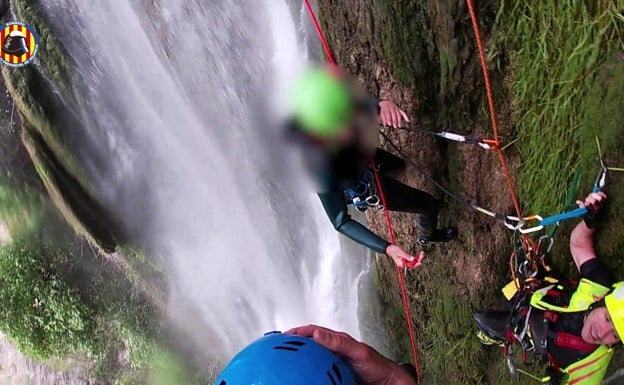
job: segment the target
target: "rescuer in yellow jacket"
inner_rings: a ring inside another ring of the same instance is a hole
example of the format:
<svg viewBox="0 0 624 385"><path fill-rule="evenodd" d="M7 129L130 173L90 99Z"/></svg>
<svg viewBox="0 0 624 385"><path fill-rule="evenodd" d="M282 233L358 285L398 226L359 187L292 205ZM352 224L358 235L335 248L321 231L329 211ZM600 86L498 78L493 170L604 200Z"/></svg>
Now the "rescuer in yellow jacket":
<svg viewBox="0 0 624 385"><path fill-rule="evenodd" d="M570 241L570 251L580 274L580 281L576 284L556 282L545 286L531 294L529 302L510 311L483 311L476 313L474 317L479 329L478 336L483 343L508 347L515 343L520 345L525 352L529 352L539 359L549 362L548 375L541 380L547 384L568 385L600 385L613 354L613 347L620 342L624 332L624 282L618 282L612 277L610 269L597 258L594 248L593 237L596 217L607 197L603 192L591 193L583 202L577 203L588 208L588 216L573 229Z"/></svg>

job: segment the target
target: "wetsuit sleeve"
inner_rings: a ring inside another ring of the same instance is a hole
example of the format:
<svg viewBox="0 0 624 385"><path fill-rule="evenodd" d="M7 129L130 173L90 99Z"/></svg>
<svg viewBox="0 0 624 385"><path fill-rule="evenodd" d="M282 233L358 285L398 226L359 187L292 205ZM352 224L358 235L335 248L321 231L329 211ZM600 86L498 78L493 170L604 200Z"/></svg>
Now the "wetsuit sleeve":
<svg viewBox="0 0 624 385"><path fill-rule="evenodd" d="M342 192L327 192L318 194L326 213L331 221L335 229L352 240L373 250L380 253L385 253L386 247L391 244L380 237L361 224L351 218L348 213Z"/></svg>
<svg viewBox="0 0 624 385"><path fill-rule="evenodd" d="M593 258L583 263L580 268L580 273L581 277L606 287L612 286L615 281L609 269L606 265L596 258Z"/></svg>

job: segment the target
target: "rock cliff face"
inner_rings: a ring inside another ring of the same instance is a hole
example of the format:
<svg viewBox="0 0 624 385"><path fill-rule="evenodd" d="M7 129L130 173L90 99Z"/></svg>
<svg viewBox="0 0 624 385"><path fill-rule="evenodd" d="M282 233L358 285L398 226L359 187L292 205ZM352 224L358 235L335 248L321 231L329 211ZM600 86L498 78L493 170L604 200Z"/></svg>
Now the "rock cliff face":
<svg viewBox="0 0 624 385"><path fill-rule="evenodd" d="M411 118L411 127L432 131L446 131L488 137L491 132L488 115L483 113L485 92L469 15L464 0L442 2L436 1L414 2L319 0L320 16L337 61L360 78L372 93L383 99L390 99L406 110ZM447 202L448 206L443 212L443 221L460 225L460 241L446 246L436 247L434 254L453 255L448 265L461 264L467 245L475 249L474 240L488 234L485 240L480 242L479 251L488 246L492 247L502 236L490 233L490 226L499 226L487 217L483 218L462 207L426 181L428 175L441 182L459 195L484 204L496 211L508 213L512 211L497 159L493 155L475 146L445 142L417 133L384 128L386 134L420 169L409 167L403 178L411 185L429 191ZM414 242L416 234L412 215L392 214L399 242L417 248ZM486 3L479 8L482 33L488 45L489 30L494 10ZM498 108L503 134L509 134L509 112L503 103ZM368 218L378 231L385 232L385 221L379 213L369 212ZM493 80L499 91L499 101L504 99L506 88L500 73L493 70ZM510 152L511 164L516 164L515 154ZM459 276L466 274L461 268L457 270Z"/></svg>
<svg viewBox="0 0 624 385"><path fill-rule="evenodd" d="M464 0L450 1L355 1L319 0L319 16L338 63L360 78L373 95L394 101L407 111L412 121L411 127L432 131L445 131L489 137L492 131L485 102L485 90L469 14ZM441 214L440 223L458 225L460 234L458 240L448 244L427 248L425 264L417 271L407 273L408 291L419 346L423 351L425 372L441 371L425 347L434 344L463 345L457 355L473 349L478 356L485 353L466 335L472 332L470 309L495 292L506 265L502 262L511 233L489 217L471 211L436 189L425 177L430 176L460 196L502 213L514 212L496 155L473 145L444 142L418 133L384 128L383 132L412 160L418 165L418 169L409 166L402 178L406 183L429 192L444 200L446 205ZM394 266L389 259L379 256L380 290L390 309L401 305ZM420 248L416 242L417 231L412 214L391 213L398 244L415 253ZM410 356L404 317L399 313L388 321L391 339L396 345L397 358L405 360ZM482 2L477 10L482 32L487 47L495 10L490 2ZM380 234L388 234L383 212L368 210L367 217L372 228ZM507 91L502 72L492 69L492 79L496 89L498 102L505 100ZM510 134L510 114L505 103L497 103L502 134ZM470 369L467 378L483 379L486 373ZM512 167L518 164L517 153L508 149L507 154ZM449 312L454 314L446 320L438 318ZM457 362L460 371L470 365ZM382 147L394 152L388 144L382 141ZM497 59L496 64L505 68L502 59ZM442 374L436 373L434 378L444 378Z"/></svg>

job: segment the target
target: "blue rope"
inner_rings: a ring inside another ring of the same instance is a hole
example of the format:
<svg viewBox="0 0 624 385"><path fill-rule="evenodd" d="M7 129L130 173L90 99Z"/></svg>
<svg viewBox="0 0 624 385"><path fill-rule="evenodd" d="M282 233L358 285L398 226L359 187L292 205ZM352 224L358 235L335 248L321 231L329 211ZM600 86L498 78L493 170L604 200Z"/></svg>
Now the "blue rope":
<svg viewBox="0 0 624 385"><path fill-rule="evenodd" d="M540 226L545 226L553 224L556 224L561 221L567 220L584 216L588 211L586 207L581 207L574 210L562 213L542 219L540 222ZM597 177L592 190L593 193L600 191L604 186L606 181L606 177L607 169L603 167L600 170Z"/></svg>

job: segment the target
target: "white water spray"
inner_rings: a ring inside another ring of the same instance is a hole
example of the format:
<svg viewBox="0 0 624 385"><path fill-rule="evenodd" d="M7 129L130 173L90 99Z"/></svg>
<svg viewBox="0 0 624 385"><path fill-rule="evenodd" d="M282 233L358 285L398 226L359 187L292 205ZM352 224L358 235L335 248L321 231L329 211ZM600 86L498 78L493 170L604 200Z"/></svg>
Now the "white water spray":
<svg viewBox="0 0 624 385"><path fill-rule="evenodd" d="M170 316L182 324L197 339L206 340L206 349L225 358L265 331L284 329L300 324L317 323L359 336L357 313L358 282L365 265L361 248L354 256L341 253L337 236L313 192L300 187L300 177L281 162L284 150L278 145L269 146L275 133L262 129L268 121L256 121L256 110L284 106L283 92L303 64L295 33L296 28L286 3L270 0L251 4L244 1L206 2L199 0L164 1L160 7L136 1L47 0L41 4L55 31L66 31L58 36L76 63L78 93L84 119L90 121L89 140L99 143L98 158L106 161L94 163L88 155L80 157L105 201L122 213L126 221L164 255L173 277L170 302ZM268 84L274 93L265 91Z"/></svg>

